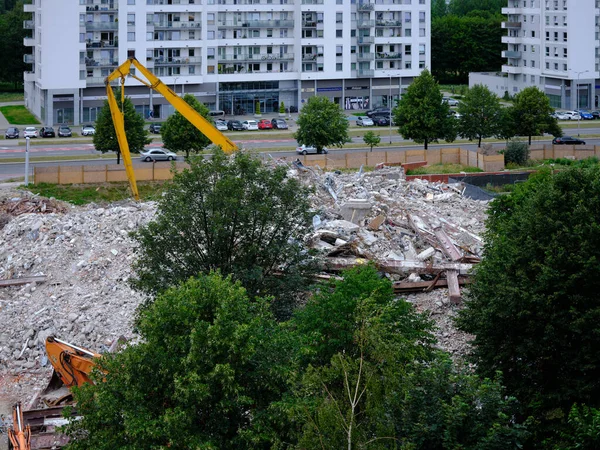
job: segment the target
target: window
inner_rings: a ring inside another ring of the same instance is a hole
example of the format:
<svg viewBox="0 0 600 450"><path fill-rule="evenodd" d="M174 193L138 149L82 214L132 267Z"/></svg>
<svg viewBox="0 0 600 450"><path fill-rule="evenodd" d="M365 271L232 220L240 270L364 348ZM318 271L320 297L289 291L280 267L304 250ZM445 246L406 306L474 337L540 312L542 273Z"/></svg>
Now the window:
<svg viewBox="0 0 600 450"><path fill-rule="evenodd" d="M563 51L563 57L567 57L567 48L564 48Z"/></svg>
<svg viewBox="0 0 600 450"><path fill-rule="evenodd" d="M424 55L425 53L425 46L424 44L420 44L419 47L419 53L420 55Z"/></svg>
<svg viewBox="0 0 600 450"><path fill-rule="evenodd" d="M135 5L135 0L127 0L127 4L130 5Z"/></svg>
<svg viewBox="0 0 600 450"><path fill-rule="evenodd" d="M410 45L405 45L405 55L411 55L412 46Z"/></svg>
<svg viewBox="0 0 600 450"><path fill-rule="evenodd" d="M412 62L408 61L406 62L405 63L405 69L411 69L412 67L411 63Z"/></svg>
<svg viewBox="0 0 600 450"><path fill-rule="evenodd" d="M135 26L135 14L130 14L132 13L128 14L127 15L127 25Z"/></svg>
<svg viewBox="0 0 600 450"><path fill-rule="evenodd" d="M343 46L339 45L337 46L336 47L336 56L342 56L343 52Z"/></svg>
<svg viewBox="0 0 600 450"><path fill-rule="evenodd" d="M336 38L342 38L343 36L343 30L341 29L337 30L336 31Z"/></svg>
<svg viewBox="0 0 600 450"><path fill-rule="evenodd" d="M406 28L405 31L405 36L407 37L411 37L412 33L411 35L411 30L410 28Z"/></svg>
<svg viewBox="0 0 600 450"><path fill-rule="evenodd" d="M425 28L420 28L419 31L419 37L425 37L426 35Z"/></svg>
<svg viewBox="0 0 600 450"><path fill-rule="evenodd" d="M535 38L535 32L533 29L531 32L531 37Z"/></svg>
<svg viewBox="0 0 600 450"><path fill-rule="evenodd" d="M336 71L342 71L343 69L343 64L341 63L336 63Z"/></svg>
<svg viewBox="0 0 600 450"><path fill-rule="evenodd" d="M207 49L207 58L208 60L215 59L215 48L210 47L208 48ZM190 49L190 55L188 56L193 56L193 54Z"/></svg>
<svg viewBox="0 0 600 450"><path fill-rule="evenodd" d="M128 41L135 41L135 32L128 32L127 35Z"/></svg>
<svg viewBox="0 0 600 450"><path fill-rule="evenodd" d="M337 12L336 15L336 23L343 23L343 13L341 12Z"/></svg>
<svg viewBox="0 0 600 450"><path fill-rule="evenodd" d="M536 83L535 82L535 75L531 75L530 78L532 84Z"/></svg>
<svg viewBox="0 0 600 450"><path fill-rule="evenodd" d="M208 31L207 32L207 39L210 40L214 40L215 38L215 32L210 30Z"/></svg>
<svg viewBox="0 0 600 450"><path fill-rule="evenodd" d="M533 60L531 60L531 67L535 67L535 61Z"/></svg>
<svg viewBox="0 0 600 450"><path fill-rule="evenodd" d="M546 56L550 56L550 49L549 47L545 47L545 54Z"/></svg>

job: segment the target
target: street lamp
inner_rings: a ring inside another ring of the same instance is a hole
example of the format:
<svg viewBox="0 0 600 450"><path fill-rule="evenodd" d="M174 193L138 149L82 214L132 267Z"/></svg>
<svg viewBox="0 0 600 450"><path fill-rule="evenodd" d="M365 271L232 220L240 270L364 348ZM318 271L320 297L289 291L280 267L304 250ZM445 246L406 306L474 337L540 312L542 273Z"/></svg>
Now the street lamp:
<svg viewBox="0 0 600 450"><path fill-rule="evenodd" d="M579 96L579 87L580 75L589 72L589 70L584 70L586 71L574 71L572 72L577 73L576 96L577 109L581 108L580 107ZM581 116L580 116L577 123L578 127L578 137L580 137L580 126Z"/></svg>
<svg viewBox="0 0 600 450"><path fill-rule="evenodd" d="M177 94L176 89L177 81L179 77L175 77L174 80L174 90L175 94Z"/></svg>
<svg viewBox="0 0 600 450"><path fill-rule="evenodd" d="M390 74L389 79L389 100L388 104L389 110L389 143L392 144L392 77Z"/></svg>

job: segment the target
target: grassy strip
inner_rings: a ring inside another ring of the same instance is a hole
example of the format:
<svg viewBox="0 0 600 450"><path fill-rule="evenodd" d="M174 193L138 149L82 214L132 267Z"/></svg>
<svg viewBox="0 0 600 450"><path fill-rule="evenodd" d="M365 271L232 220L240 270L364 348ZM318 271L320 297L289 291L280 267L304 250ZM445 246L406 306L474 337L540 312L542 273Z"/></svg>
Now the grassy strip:
<svg viewBox="0 0 600 450"><path fill-rule="evenodd" d="M0 102L7 102L24 101L24 93L22 92L0 92Z"/></svg>
<svg viewBox="0 0 600 450"><path fill-rule="evenodd" d="M407 175L414 175L437 174L450 174L464 172L468 173L483 172L483 170L476 167L466 166L458 164L451 164L439 164L422 167L411 169L407 171Z"/></svg>
<svg viewBox="0 0 600 450"><path fill-rule="evenodd" d="M0 111L4 116L10 124L28 125L33 124L39 124L39 121L29 112L25 106L19 105L9 105L5 106L1 106Z"/></svg>
<svg viewBox="0 0 600 450"><path fill-rule="evenodd" d="M118 201L131 199L131 194L128 183L104 183L89 185L81 185L77 184L69 185L62 185L43 183L21 187L44 197L51 197L71 203L75 205L82 205L94 202L94 203L103 204ZM161 197L166 185L164 182L138 182L137 185L141 200L146 201L157 200Z"/></svg>

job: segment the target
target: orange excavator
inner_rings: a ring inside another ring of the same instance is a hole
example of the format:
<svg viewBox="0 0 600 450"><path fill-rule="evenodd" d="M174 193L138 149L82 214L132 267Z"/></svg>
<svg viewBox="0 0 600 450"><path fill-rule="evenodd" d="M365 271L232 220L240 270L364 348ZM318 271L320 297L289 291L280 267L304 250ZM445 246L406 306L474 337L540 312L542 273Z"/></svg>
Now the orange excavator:
<svg viewBox="0 0 600 450"><path fill-rule="evenodd" d="M13 406L13 427L8 429L8 434L9 440L13 448L17 450L31 450L31 430L29 425L25 426L23 420L23 412L21 408L21 404L20 402Z"/></svg>

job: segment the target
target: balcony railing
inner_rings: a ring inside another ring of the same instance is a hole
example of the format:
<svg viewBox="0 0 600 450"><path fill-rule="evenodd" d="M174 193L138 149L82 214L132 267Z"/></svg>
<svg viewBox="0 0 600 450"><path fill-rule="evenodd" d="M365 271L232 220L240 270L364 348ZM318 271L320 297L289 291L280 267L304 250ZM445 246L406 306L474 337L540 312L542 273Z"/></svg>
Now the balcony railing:
<svg viewBox="0 0 600 450"><path fill-rule="evenodd" d="M104 40L94 41L88 40L86 43L86 48L114 48L118 47L118 41L116 38L114 41L108 40Z"/></svg>
<svg viewBox="0 0 600 450"><path fill-rule="evenodd" d="M218 74L252 74L275 73L280 73L293 72L296 70L292 67L289 66L287 70L281 71L277 69L271 70L267 70L266 68L262 68L259 70L249 70L244 67L239 70L235 70L235 68L222 68L218 70Z"/></svg>
<svg viewBox="0 0 600 450"><path fill-rule="evenodd" d="M395 53L387 53L383 52L385 53L376 53L376 58L379 59L402 59L402 54L397 52Z"/></svg>
<svg viewBox="0 0 600 450"><path fill-rule="evenodd" d="M374 60L374 53L370 52L366 53L358 53L357 60L360 61L369 61Z"/></svg>
<svg viewBox="0 0 600 450"><path fill-rule="evenodd" d="M302 57L302 61L315 61L317 58L317 54L303 54Z"/></svg>
<svg viewBox="0 0 600 450"><path fill-rule="evenodd" d="M373 20L359 20L358 23L358 28L369 28L374 27L375 23L375 21Z"/></svg>
<svg viewBox="0 0 600 450"><path fill-rule="evenodd" d="M374 37L372 36L359 36L358 39L358 43L365 44L370 44L374 43Z"/></svg>
<svg viewBox="0 0 600 450"><path fill-rule="evenodd" d="M368 3L362 3L358 5L358 10L361 11L373 11L374 9L374 4Z"/></svg>
<svg viewBox="0 0 600 450"><path fill-rule="evenodd" d="M35 62L34 55L32 54L25 54L24 53L23 58L24 63L28 64L32 64Z"/></svg>
<svg viewBox="0 0 600 450"><path fill-rule="evenodd" d="M374 76L374 70L370 69L358 69L358 74L359 76L372 77Z"/></svg>
<svg viewBox="0 0 600 450"><path fill-rule="evenodd" d="M218 27L221 28L288 28L293 28L294 24L294 20L247 20L243 21L218 21Z"/></svg>
<svg viewBox="0 0 600 450"><path fill-rule="evenodd" d="M23 23L23 28L26 29L33 29L35 28L35 24L34 20L25 20Z"/></svg>
<svg viewBox="0 0 600 450"><path fill-rule="evenodd" d="M258 4L267 5L267 4L272 6L273 2L272 0L218 0L218 5L256 5ZM288 0L284 3L287 5L293 5L295 0Z"/></svg>
<svg viewBox="0 0 600 450"><path fill-rule="evenodd" d="M217 57L220 62L234 61L243 62L241 61L264 62L273 62L285 60L289 61L294 59L294 55L286 53L287 54L244 54L230 55L232 54L220 55Z"/></svg>
<svg viewBox="0 0 600 450"><path fill-rule="evenodd" d="M108 12L114 12L118 11L118 9L113 2L109 4L103 4L87 5L86 7L86 11L89 12L101 12L103 13Z"/></svg>
<svg viewBox="0 0 600 450"><path fill-rule="evenodd" d="M521 27L521 22L518 22L508 21L506 22L502 22L501 25L503 29L514 28L520 29Z"/></svg>
<svg viewBox="0 0 600 450"><path fill-rule="evenodd" d="M376 20L375 22L375 26L378 27L388 27L386 28L395 27L400 27L402 26L402 22L400 20L396 21L390 20Z"/></svg>
<svg viewBox="0 0 600 450"><path fill-rule="evenodd" d="M27 47L30 47L35 46L35 38L31 37L25 37L23 40L23 45Z"/></svg>
<svg viewBox="0 0 600 450"><path fill-rule="evenodd" d="M502 57L505 58L514 58L518 59L521 58L521 52L519 51L503 51L502 53Z"/></svg>
<svg viewBox="0 0 600 450"><path fill-rule="evenodd" d="M154 62L155 66L166 65L180 65L197 64L201 62L201 58L189 57L181 57L177 58L154 58Z"/></svg>
<svg viewBox="0 0 600 450"><path fill-rule="evenodd" d="M118 28L118 22L86 22L86 29L89 30L117 30Z"/></svg>
<svg viewBox="0 0 600 450"><path fill-rule="evenodd" d="M176 21L172 22L162 21L157 22L150 22L146 25L150 25L156 28L179 29L184 29L188 28L196 30L196 29L201 28L201 22L180 22Z"/></svg>
<svg viewBox="0 0 600 450"><path fill-rule="evenodd" d="M105 59L100 59L86 58L85 62L87 67L98 67L117 66L119 65L117 60Z"/></svg>

